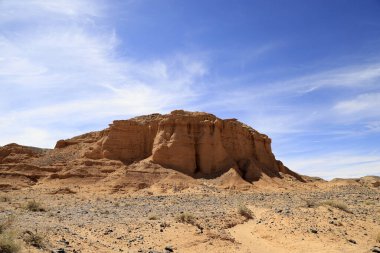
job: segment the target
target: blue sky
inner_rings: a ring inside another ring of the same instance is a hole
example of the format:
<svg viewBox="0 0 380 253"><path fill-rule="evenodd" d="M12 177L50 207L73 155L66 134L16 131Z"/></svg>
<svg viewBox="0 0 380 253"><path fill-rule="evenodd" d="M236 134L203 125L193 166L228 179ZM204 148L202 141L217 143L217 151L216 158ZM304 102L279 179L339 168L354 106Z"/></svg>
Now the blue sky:
<svg viewBox="0 0 380 253"><path fill-rule="evenodd" d="M222 118L237 118L271 137L274 154L289 167L299 173L326 178L380 175L380 1L326 1L234 1L212 0L204 1L166 0L114 1L98 0L0 0L0 132L0 145L15 142L26 145L52 147L58 139L67 138L89 131L104 129L113 119L125 119L138 115L158 112L167 113L174 109L181 109L211 112Z"/></svg>

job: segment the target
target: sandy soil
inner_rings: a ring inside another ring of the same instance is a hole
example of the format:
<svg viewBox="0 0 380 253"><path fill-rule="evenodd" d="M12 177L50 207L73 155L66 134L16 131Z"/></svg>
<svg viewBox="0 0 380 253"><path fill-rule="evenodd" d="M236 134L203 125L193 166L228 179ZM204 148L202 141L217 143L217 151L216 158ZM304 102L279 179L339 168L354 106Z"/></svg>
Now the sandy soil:
<svg viewBox="0 0 380 253"><path fill-rule="evenodd" d="M103 191L72 185L46 185L1 192L0 215L2 223L10 219L9 225L6 229L14 232L18 244L22 246L22 252L261 252L372 252L375 246L380 247L380 243L375 241L380 229L380 189L356 184L325 183L320 185L295 189L234 191L221 189L204 185L196 191L179 190L165 194L143 190L132 193ZM31 234L41 236L43 241L34 246L24 238ZM44 211L31 211L26 208L27 203L33 200L40 204ZM248 219L241 213L246 207L253 217Z"/></svg>

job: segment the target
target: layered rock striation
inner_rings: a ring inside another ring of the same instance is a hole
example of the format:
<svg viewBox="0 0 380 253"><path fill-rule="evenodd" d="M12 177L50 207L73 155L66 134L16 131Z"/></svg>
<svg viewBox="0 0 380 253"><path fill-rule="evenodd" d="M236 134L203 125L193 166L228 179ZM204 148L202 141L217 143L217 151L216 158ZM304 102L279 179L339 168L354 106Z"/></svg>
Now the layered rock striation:
<svg viewBox="0 0 380 253"><path fill-rule="evenodd" d="M88 159L106 159L119 160L128 164L146 159L151 162L195 177L199 176L203 177L219 175L233 168L247 181L254 181L259 179L263 173L272 177L280 177L280 172L292 175L301 180L299 176L284 166L281 162L276 160L271 148L271 138L234 119L221 119L211 114L200 112L189 112L181 110L176 110L167 115L155 114L133 118L128 120L116 120L105 130L98 132L93 132L66 140L57 141L56 149L62 149L68 146L81 144L84 148L81 155Z"/></svg>

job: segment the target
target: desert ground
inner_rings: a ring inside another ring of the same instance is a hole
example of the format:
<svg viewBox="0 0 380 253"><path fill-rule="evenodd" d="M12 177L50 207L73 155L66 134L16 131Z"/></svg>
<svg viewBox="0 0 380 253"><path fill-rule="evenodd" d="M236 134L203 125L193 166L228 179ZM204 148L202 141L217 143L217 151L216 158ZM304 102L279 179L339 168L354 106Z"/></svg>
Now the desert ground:
<svg viewBox="0 0 380 253"><path fill-rule="evenodd" d="M197 185L189 188L183 184L168 186L169 193L160 193L151 188L142 189L131 192L111 192L100 186L96 188L84 185L66 184L62 182L56 185L43 185L8 191L1 193L0 216L4 229L12 232L22 252L263 252L376 252L380 247L379 237L380 225L380 192L378 188L344 180L333 182L316 182L290 189L285 187L247 190L222 189L211 185L205 179Z"/></svg>

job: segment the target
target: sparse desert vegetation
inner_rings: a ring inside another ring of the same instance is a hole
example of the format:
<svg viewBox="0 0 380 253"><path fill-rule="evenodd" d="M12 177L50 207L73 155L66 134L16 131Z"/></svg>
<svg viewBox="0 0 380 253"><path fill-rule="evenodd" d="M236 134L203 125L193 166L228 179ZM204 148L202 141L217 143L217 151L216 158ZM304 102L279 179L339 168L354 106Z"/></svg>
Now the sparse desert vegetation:
<svg viewBox="0 0 380 253"><path fill-rule="evenodd" d="M10 197L2 195L1 197L0 195L0 202L10 202L11 201Z"/></svg>
<svg viewBox="0 0 380 253"><path fill-rule="evenodd" d="M31 200L29 201L28 201L25 207L26 210L34 212L43 212L47 211L45 209L40 202L38 202L35 200Z"/></svg>
<svg viewBox="0 0 380 253"><path fill-rule="evenodd" d="M252 219L254 218L254 214L253 213L246 205L240 204L238 207L238 213L247 219Z"/></svg>
<svg viewBox="0 0 380 253"><path fill-rule="evenodd" d="M26 249L34 253L41 249L55 252L62 248L69 252L74 249L78 252L121 252L120 250L133 253L154 251L166 253L165 246L177 252L246 252L254 247L263 253L278 252L324 252L327 246L331 252L342 250L353 253L371 250L376 245L380 246L379 238L371 231L380 229L380 223L377 218L380 207L378 200L380 196L378 189L355 186L343 187L313 191L285 192L272 191L264 192L242 192L213 188L214 194L204 193L211 190L209 186L203 186L205 191L193 192L181 192L174 194L146 194L143 190L128 196L124 194L93 194L94 188L74 194L51 194L51 190L29 193L28 199L41 200L49 204L49 212L25 212L19 208L25 201L25 191L12 191L12 204L0 201L0 207L8 211L0 212L0 216L3 226L2 231L15 231L14 227L23 229L12 236L5 233L2 242L13 250ZM337 203L345 203L351 212L343 211ZM305 205L305 199L311 199L314 204L309 209ZM17 218L6 221L10 214ZM374 205L366 205L369 200ZM326 204L325 200L334 200ZM314 250L310 251L310 244ZM291 250L296 246L298 250Z"/></svg>
<svg viewBox="0 0 380 253"><path fill-rule="evenodd" d="M341 210L349 213L351 212L349 208L346 203L342 202L343 201L331 200L326 200L319 203L321 205L325 205L340 209Z"/></svg>
<svg viewBox="0 0 380 253"><path fill-rule="evenodd" d="M41 249L45 248L45 241L46 235L44 235L40 234L37 230L34 232L27 230L23 232L23 238L24 242L28 244L39 249Z"/></svg>
<svg viewBox="0 0 380 253"><path fill-rule="evenodd" d="M12 224L14 221L14 216L11 215L0 221L0 234L4 233L7 229L9 229Z"/></svg>
<svg viewBox="0 0 380 253"><path fill-rule="evenodd" d="M3 253L15 253L20 252L21 249L20 244L17 240L15 235L13 232L9 231L5 232L0 234L0 252Z"/></svg>
<svg viewBox="0 0 380 253"><path fill-rule="evenodd" d="M195 224L195 219L194 215L190 214L192 213L185 212L180 214L176 217L176 221L178 222L190 224Z"/></svg>
<svg viewBox="0 0 380 253"><path fill-rule="evenodd" d="M150 220L158 220L158 216L154 215L151 215L147 218Z"/></svg>

